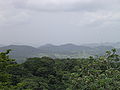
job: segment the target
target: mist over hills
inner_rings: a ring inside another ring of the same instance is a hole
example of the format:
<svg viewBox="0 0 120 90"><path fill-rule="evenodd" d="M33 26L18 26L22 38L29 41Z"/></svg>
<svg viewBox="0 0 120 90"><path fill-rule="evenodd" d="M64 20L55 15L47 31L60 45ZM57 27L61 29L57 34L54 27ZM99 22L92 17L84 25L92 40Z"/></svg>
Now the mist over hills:
<svg viewBox="0 0 120 90"><path fill-rule="evenodd" d="M25 45L12 45L4 46L0 47L0 51L3 51L7 49L12 49L12 52L10 53L10 57L16 59L18 63L24 62L27 59L25 58L34 57L41 57L45 56L53 58L85 58L91 56L98 55L102 55L106 52L104 51L111 50L113 48L119 47L120 43L108 43L110 44L106 43L108 44L101 44L97 45L99 44L94 45L96 44L78 45L72 44L56 45L48 44L41 46L37 48L31 46ZM118 53L120 53L120 49L118 48Z"/></svg>
<svg viewBox="0 0 120 90"><path fill-rule="evenodd" d="M83 46L93 47L102 46L111 46L115 48L120 48L120 42L113 43L111 42L106 42L104 43L93 43L87 44L83 44Z"/></svg>
<svg viewBox="0 0 120 90"><path fill-rule="evenodd" d="M54 45L47 45L39 47L39 50L44 51L44 54L54 58L54 57L57 58L83 58L88 57L92 55L92 56L97 55L102 55L105 51L110 50L115 47L109 46L99 46L93 47L85 46L70 44L65 44L63 45L56 46Z"/></svg>
<svg viewBox="0 0 120 90"><path fill-rule="evenodd" d="M2 47L6 45L0 44L0 47Z"/></svg>

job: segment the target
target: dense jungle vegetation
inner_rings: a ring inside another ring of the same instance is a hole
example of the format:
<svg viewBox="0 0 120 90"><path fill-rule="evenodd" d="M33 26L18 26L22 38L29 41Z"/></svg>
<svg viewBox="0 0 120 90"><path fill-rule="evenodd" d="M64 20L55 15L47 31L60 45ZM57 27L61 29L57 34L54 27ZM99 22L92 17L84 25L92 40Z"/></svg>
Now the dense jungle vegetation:
<svg viewBox="0 0 120 90"><path fill-rule="evenodd" d="M111 51L106 51L105 55L101 56L92 57L92 56L88 58L74 59L54 59L47 57L37 58L39 57L29 58L25 61L25 62L21 64L17 64L14 59L9 58L9 54L10 50L8 50L5 52L1 52L0 55L0 90L120 90L120 56L116 54L116 49L112 49Z"/></svg>

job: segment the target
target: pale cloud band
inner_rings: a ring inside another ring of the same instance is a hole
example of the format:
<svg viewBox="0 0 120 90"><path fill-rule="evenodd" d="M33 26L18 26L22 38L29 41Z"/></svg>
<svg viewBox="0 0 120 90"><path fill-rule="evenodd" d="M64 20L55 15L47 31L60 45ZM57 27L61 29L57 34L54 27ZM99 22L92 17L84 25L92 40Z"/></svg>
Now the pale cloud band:
<svg viewBox="0 0 120 90"><path fill-rule="evenodd" d="M18 21L23 22L29 18L30 17L30 13L34 11L37 12L79 12L83 15L81 19L83 19L84 17L88 18L88 22L93 23L95 21L96 23L97 19L99 21L108 21L106 20L113 21L119 21L120 19L120 0L1 0L0 3L0 23L3 24L10 21ZM83 20L83 25L85 21L86 19L85 20ZM16 19L18 18L19 20Z"/></svg>
<svg viewBox="0 0 120 90"><path fill-rule="evenodd" d="M112 9L117 10L115 9L120 9L119 2L120 4L120 1L118 0L11 0L12 3L15 7L20 8L35 10L44 11L95 11L99 9L99 10L101 9L103 10L108 9L106 10L110 9L110 10Z"/></svg>

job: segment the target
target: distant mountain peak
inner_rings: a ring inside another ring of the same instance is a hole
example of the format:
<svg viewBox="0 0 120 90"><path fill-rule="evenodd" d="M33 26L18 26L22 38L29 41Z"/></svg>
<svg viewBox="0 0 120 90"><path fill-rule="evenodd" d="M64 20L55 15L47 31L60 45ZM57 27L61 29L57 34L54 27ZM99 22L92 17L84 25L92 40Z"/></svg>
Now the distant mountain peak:
<svg viewBox="0 0 120 90"><path fill-rule="evenodd" d="M55 45L51 44L46 44L44 45L39 47L39 48L43 47L41 48L45 47L43 48L51 47L55 47Z"/></svg>
<svg viewBox="0 0 120 90"><path fill-rule="evenodd" d="M77 46L77 45L70 43L61 45L59 46Z"/></svg>
<svg viewBox="0 0 120 90"><path fill-rule="evenodd" d="M52 44L46 44L43 46L55 46Z"/></svg>

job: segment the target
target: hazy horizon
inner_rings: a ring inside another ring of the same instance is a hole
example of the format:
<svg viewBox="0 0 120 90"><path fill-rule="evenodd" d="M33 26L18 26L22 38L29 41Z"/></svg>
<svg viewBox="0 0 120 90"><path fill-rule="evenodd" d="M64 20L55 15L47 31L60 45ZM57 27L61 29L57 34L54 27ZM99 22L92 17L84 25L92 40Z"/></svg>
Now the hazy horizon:
<svg viewBox="0 0 120 90"><path fill-rule="evenodd" d="M120 0L1 0L0 3L0 44L6 45L11 44L21 44L25 45L38 46L46 44L61 45L61 44L72 43L77 45L93 43L102 43L111 42L115 43L116 42L120 42L119 38L120 38L120 8Z"/></svg>
<svg viewBox="0 0 120 90"><path fill-rule="evenodd" d="M92 47L99 46L111 46L118 45L118 48L120 43L120 42L105 42L101 43L84 43L78 44L72 43L68 43L54 44L50 43L40 44L36 44L30 43L32 44L27 44L23 43L22 45L22 43L18 43L6 44L0 44L0 47L9 46L13 45L22 46L31 46L37 48L43 46L50 45L57 46L66 45L70 45L83 46L89 46L87 47L91 46L89 47L94 46Z"/></svg>

